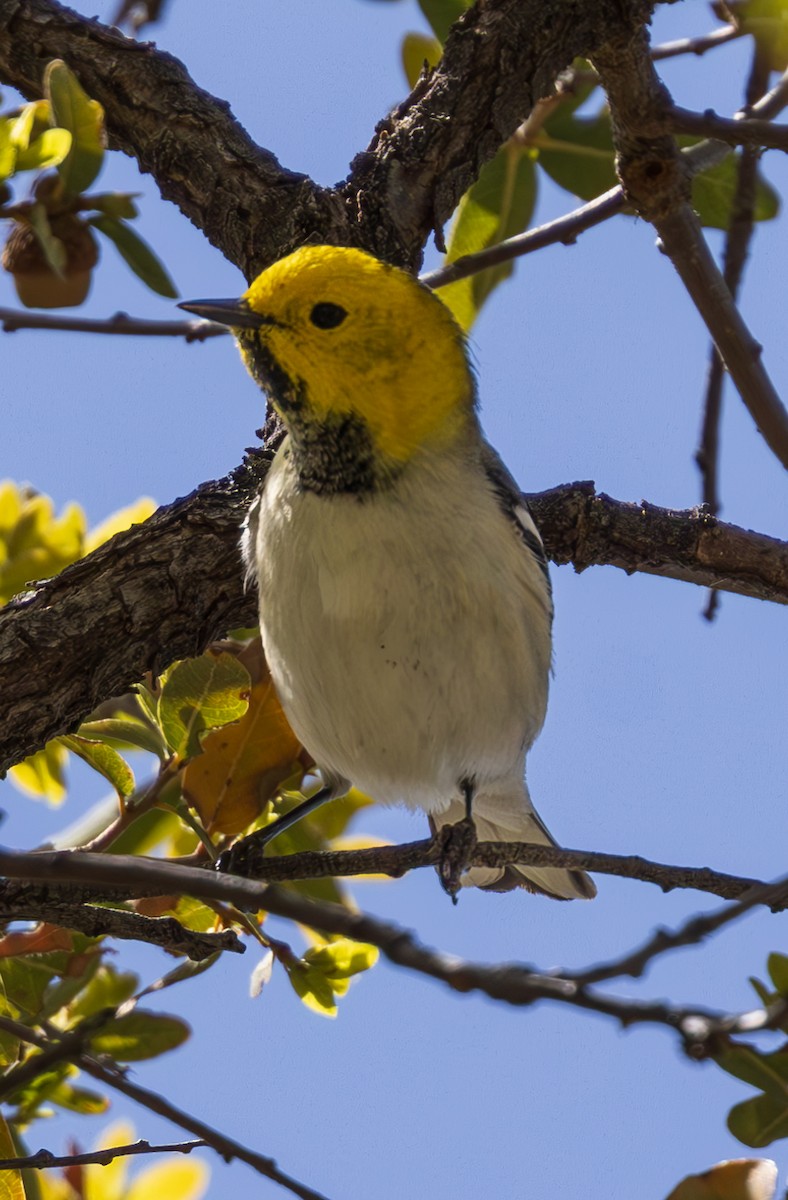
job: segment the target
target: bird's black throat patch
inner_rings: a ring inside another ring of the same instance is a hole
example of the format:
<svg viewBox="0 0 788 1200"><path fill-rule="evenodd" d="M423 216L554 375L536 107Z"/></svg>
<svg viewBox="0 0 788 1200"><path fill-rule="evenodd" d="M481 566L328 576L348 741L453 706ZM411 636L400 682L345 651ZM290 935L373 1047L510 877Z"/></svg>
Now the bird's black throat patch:
<svg viewBox="0 0 788 1200"><path fill-rule="evenodd" d="M353 494L360 498L379 489L385 482L378 471L370 432L362 419L354 414L336 414L323 421L294 419L290 421L290 451L300 487L304 490L322 495Z"/></svg>

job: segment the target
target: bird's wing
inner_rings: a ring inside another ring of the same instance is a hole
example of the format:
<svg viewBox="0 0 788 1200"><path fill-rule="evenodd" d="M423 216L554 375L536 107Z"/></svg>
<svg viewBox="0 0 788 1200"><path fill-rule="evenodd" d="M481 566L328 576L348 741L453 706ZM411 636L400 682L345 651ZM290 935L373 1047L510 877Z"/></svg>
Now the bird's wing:
<svg viewBox="0 0 788 1200"><path fill-rule="evenodd" d="M486 475L501 509L514 527L522 544L538 569L537 577L544 591L546 606L552 615L552 591L548 563L542 540L525 501L514 479L496 452L488 443L484 442L482 452L482 464Z"/></svg>

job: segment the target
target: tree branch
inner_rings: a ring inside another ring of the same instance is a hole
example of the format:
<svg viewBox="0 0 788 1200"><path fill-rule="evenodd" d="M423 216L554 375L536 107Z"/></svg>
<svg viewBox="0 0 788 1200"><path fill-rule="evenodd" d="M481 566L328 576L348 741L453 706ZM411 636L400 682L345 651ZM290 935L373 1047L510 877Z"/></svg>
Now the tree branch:
<svg viewBox="0 0 788 1200"><path fill-rule="evenodd" d="M0 1159L0 1170L49 1169L61 1167L68 1168L87 1165L107 1165L116 1158L153 1154L176 1153L189 1154L195 1149L207 1147L208 1143L201 1139L185 1142L153 1145L143 1139L131 1144L115 1146L100 1150L66 1155L57 1155L46 1149L39 1150L36 1154L10 1159Z"/></svg>
<svg viewBox="0 0 788 1200"><path fill-rule="evenodd" d="M20 1085L15 1080L35 1076L47 1065L67 1058L93 1077L127 1096L143 1106L193 1134L213 1149L227 1162L237 1159L246 1163L259 1173L284 1187L302 1200L325 1200L324 1196L281 1172L274 1160L246 1147L187 1113L156 1093L130 1081L119 1068L113 1070L94 1059L84 1051L98 1024L107 1017L106 1012L84 1020L78 1028L56 1039L47 1038L17 1021L0 1015L0 1029L21 1041L34 1045L41 1050L41 1054L29 1059L6 1075L1 1082L3 1095L12 1090L9 1084L13 1075L14 1089Z"/></svg>
<svg viewBox="0 0 788 1200"><path fill-rule="evenodd" d="M720 117L711 110L699 113L672 104L669 114L669 123L674 132L723 141L733 146L747 145L753 147L788 151L788 127L775 125L765 120L742 117L734 119Z"/></svg>
<svg viewBox="0 0 788 1200"><path fill-rule="evenodd" d="M198 319L190 320L161 321L133 318L126 313L120 312L105 320L58 316L46 313L4 308L0 308L0 324L4 332L12 333L22 329L108 334L121 334L129 336L182 337L188 342L201 342L211 338L229 334L228 328L213 322Z"/></svg>
<svg viewBox="0 0 788 1200"><path fill-rule="evenodd" d="M7 878L1 886L4 904L52 903L55 896L72 905L80 900L112 902L160 894L187 895L203 900L225 902L249 909L262 909L289 916L276 907L278 890L267 889L270 882L382 873L398 878L411 869L436 866L441 848L434 838L411 843L347 851L304 852L278 857L259 857L252 847L241 869L254 880L160 859L79 851L46 851L24 852L0 850L0 874ZM526 865L579 869L652 883L667 891L677 888L698 890L727 899L741 900L755 889L769 886L761 881L704 868L662 864L634 856L625 856L516 842L478 843L469 862L474 866L503 866L516 861Z"/></svg>
<svg viewBox="0 0 788 1200"><path fill-rule="evenodd" d="M172 953L185 955L195 962L201 962L222 950L242 954L246 948L232 929L212 933L190 930L173 917L148 917L139 913L84 904L57 903L46 895L38 902L32 902L29 893L18 903L9 903L2 893L0 884L0 921L23 921L42 922L82 932L91 937L106 936L156 945Z"/></svg>
<svg viewBox="0 0 788 1200"><path fill-rule="evenodd" d="M102 700L125 693L149 671L158 673L176 659L200 653L206 645L233 628L257 623L257 597L245 591L238 547L239 532L250 501L262 482L271 455L258 450L233 474L157 511L149 520L116 537L51 580L39 583L0 610L0 771L34 751L52 737L75 728ZM601 564L668 577L788 604L788 544L720 522L699 510L679 511L613 500L587 483L567 485L527 497L551 559L579 570ZM38 667L30 672L31 655Z"/></svg>
<svg viewBox="0 0 788 1200"><path fill-rule="evenodd" d="M651 222L708 329L746 405L772 452L788 467L788 415L760 359L761 349L743 320L704 239L698 221L689 203L689 183L686 168L675 141L668 133L672 101L657 76L650 57L646 31L640 27L631 37L619 36L595 54L593 61L608 96L617 150L617 169L628 198L639 214Z"/></svg>
<svg viewBox="0 0 788 1200"><path fill-rule="evenodd" d="M583 974L543 973L521 965L487 966L464 961L423 946L401 927L332 903L319 902L271 885L152 859L58 851L23 854L0 851L0 871L11 877L46 878L49 883L70 882L89 888L98 883L117 890L140 889L149 894L152 889L228 901L243 909L268 912L319 930L374 944L395 964L442 981L458 992L479 991L493 998L519 1007L548 999L611 1017L625 1027L638 1023L656 1023L677 1030L690 1054L701 1058L712 1051L716 1038L729 1032L768 1027L773 1017L767 1010L757 1014L728 1014L699 1007L677 1007L657 1002L631 1000L600 993L583 981ZM738 918L757 904L782 907L788 894L788 879L770 885L719 875L729 895L734 884L743 903L701 919L701 925L666 936L675 944L687 944ZM472 862L476 865L513 861L589 868L597 857L613 866L612 874L633 874L625 860L541 846L489 843L478 845ZM688 869L664 867L632 858L628 864L638 864L639 876L670 886L683 886L678 881ZM623 957L614 970L610 963L588 970L589 976L601 970L608 978L636 959L655 955L646 948ZM418 854L433 854L435 843L427 842L399 848L386 847L366 852L367 856L401 848L411 860ZM81 1057L78 1061L95 1076L137 1098L110 1074L101 1075ZM179 1121L183 1128L213 1143L201 1123ZM709 871L691 871L697 880ZM9 1021L0 1017L0 1028L7 1028ZM666 872L671 872L671 881L665 884Z"/></svg>

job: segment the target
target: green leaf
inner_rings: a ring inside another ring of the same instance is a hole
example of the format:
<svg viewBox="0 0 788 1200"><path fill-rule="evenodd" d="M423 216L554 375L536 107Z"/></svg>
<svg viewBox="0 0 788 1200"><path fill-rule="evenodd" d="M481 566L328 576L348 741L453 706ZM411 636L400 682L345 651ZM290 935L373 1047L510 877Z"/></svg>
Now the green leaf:
<svg viewBox="0 0 788 1200"><path fill-rule="evenodd" d="M109 1100L104 1096L89 1089L74 1086L66 1081L62 1081L49 1094L47 1098L51 1103L56 1104L60 1107L84 1115L97 1115L106 1112L109 1107Z"/></svg>
<svg viewBox="0 0 788 1200"><path fill-rule="evenodd" d="M0 181L10 178L14 173L17 154L17 149L12 135L15 122L10 119L0 119Z"/></svg>
<svg viewBox="0 0 788 1200"><path fill-rule="evenodd" d="M692 202L703 226L728 230L733 214L733 205L738 179L738 155L728 155L722 162L695 177L692 182ZM780 207L780 197L760 172L757 171L754 216L755 221L771 220L778 214ZM682 145L693 144L693 139L680 139Z"/></svg>
<svg viewBox="0 0 788 1200"><path fill-rule="evenodd" d="M748 1046L739 1046L714 1058L717 1064L728 1073L763 1091L788 1106L788 1047L768 1054L762 1054Z"/></svg>
<svg viewBox="0 0 788 1200"><path fill-rule="evenodd" d="M72 136L67 130L59 128L52 128L45 131L24 150L20 149L17 155L16 172L27 170L41 170L59 165L66 159L71 148Z"/></svg>
<svg viewBox="0 0 788 1200"><path fill-rule="evenodd" d="M166 756L167 749L159 730L147 722L129 715L113 717L87 722L79 727L79 736L96 741L101 741L116 749L127 750L143 750L161 758Z"/></svg>
<svg viewBox="0 0 788 1200"><path fill-rule="evenodd" d="M168 744L172 751L182 757L191 757L200 753L200 736L209 730L239 719L247 712L251 681L247 670L234 655L224 652L218 654L208 653L198 658L182 661L170 671L163 686L158 707L159 722Z"/></svg>
<svg viewBox="0 0 788 1200"><path fill-rule="evenodd" d="M379 953L376 947L344 938L340 938L323 946L310 949L304 956L304 960L324 973L328 979L335 981L348 978L372 967L378 961Z"/></svg>
<svg viewBox="0 0 788 1200"><path fill-rule="evenodd" d="M605 107L595 117L575 117L569 105L560 105L545 122L535 142L539 152L539 164L558 185L583 200L590 200L615 186L618 182L615 169L615 154L609 112Z"/></svg>
<svg viewBox="0 0 788 1200"><path fill-rule="evenodd" d="M59 805L66 797L65 774L68 753L59 741L53 740L40 751L9 769L9 780L22 792L55 806Z"/></svg>
<svg viewBox="0 0 788 1200"><path fill-rule="evenodd" d="M44 255L46 261L50 268L58 277L63 278L63 274L67 261L67 254L62 241L53 234L46 209L43 204L37 203L29 210L28 219L35 233Z"/></svg>
<svg viewBox="0 0 788 1200"><path fill-rule="evenodd" d="M140 215L134 200L138 194L116 193L101 193L84 197L92 208L111 217L133 219Z"/></svg>
<svg viewBox="0 0 788 1200"><path fill-rule="evenodd" d="M409 85L412 89L418 80L426 63L429 68L435 67L440 60L442 53L442 47L438 40L425 34L410 32L404 36L401 49L402 64Z"/></svg>
<svg viewBox="0 0 788 1200"><path fill-rule="evenodd" d="M788 996L788 956L774 952L769 955L767 962L767 968L771 979L778 993L784 997Z"/></svg>
<svg viewBox="0 0 788 1200"><path fill-rule="evenodd" d="M71 133L73 141L70 153L58 170L65 189L75 195L84 192L92 183L100 172L105 148L104 117L102 106L87 96L75 76L62 60L54 60L48 64L44 77L44 94L50 102L54 123Z"/></svg>
<svg viewBox="0 0 788 1200"><path fill-rule="evenodd" d="M58 972L38 956L32 955L0 958L0 985L6 1000L14 1005L23 1019L32 1020L39 1016L47 989Z"/></svg>
<svg viewBox="0 0 788 1200"><path fill-rule="evenodd" d="M21 151L26 150L32 142L51 125L51 111L49 103L45 100L39 100L25 105L17 117L10 120L12 143Z"/></svg>
<svg viewBox="0 0 788 1200"><path fill-rule="evenodd" d="M153 291L167 298L176 299L179 294L167 270L144 240L124 221L103 214L89 219L88 223L113 242L123 258L135 274Z"/></svg>
<svg viewBox="0 0 788 1200"><path fill-rule="evenodd" d="M321 970L310 967L301 961L290 964L285 964L289 981L296 993L307 1007L320 1015L334 1017L338 1014L334 988Z"/></svg>
<svg viewBox="0 0 788 1200"><path fill-rule="evenodd" d="M122 800L131 795L135 787L134 773L118 752L105 743L76 734L64 736L59 740L70 750L106 779L115 789Z"/></svg>
<svg viewBox="0 0 788 1200"><path fill-rule="evenodd" d="M729 1113L727 1122L730 1132L746 1145L758 1148L763 1147L778 1139L788 1137L788 1097L781 1099L771 1095L762 1094L734 1106Z"/></svg>
<svg viewBox="0 0 788 1200"><path fill-rule="evenodd" d="M139 1010L118 1018L91 1039L91 1047L95 1053L107 1054L122 1062L137 1061L155 1057L179 1046L190 1036L191 1031L188 1025L178 1017Z"/></svg>
<svg viewBox="0 0 788 1200"><path fill-rule="evenodd" d="M25 1190L22 1180L22 1176L20 1170L3 1170L0 1174L0 1200L25 1200ZM0 1157L4 1159L10 1159L18 1156L17 1148L4 1117L0 1114Z"/></svg>
<svg viewBox="0 0 788 1200"><path fill-rule="evenodd" d="M199 961L184 959L180 964L138 993L138 998L157 992L180 982L191 979L207 970L221 958L223 952L217 952Z"/></svg>
<svg viewBox="0 0 788 1200"><path fill-rule="evenodd" d="M471 0L427 0L419 0L419 6L441 44L445 44L450 28L469 6Z"/></svg>
<svg viewBox="0 0 788 1200"><path fill-rule="evenodd" d="M530 222L536 198L536 177L531 151L510 143L503 147L494 158L483 168L477 181L461 200L449 239L446 261L450 262L496 244L524 230ZM439 298L450 308L461 327L467 331L473 323L482 305L494 288L511 274L514 264L509 262L438 289Z"/></svg>
<svg viewBox="0 0 788 1200"><path fill-rule="evenodd" d="M139 977L132 972L119 972L110 964L102 962L77 996L69 1005L68 1015L70 1026L107 1008L115 1008L133 996L139 985Z"/></svg>

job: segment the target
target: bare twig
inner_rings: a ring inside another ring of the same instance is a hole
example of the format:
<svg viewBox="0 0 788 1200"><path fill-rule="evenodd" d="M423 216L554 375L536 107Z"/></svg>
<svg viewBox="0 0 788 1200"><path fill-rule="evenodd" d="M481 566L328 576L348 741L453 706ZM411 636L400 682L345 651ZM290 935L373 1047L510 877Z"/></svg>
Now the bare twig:
<svg viewBox="0 0 788 1200"><path fill-rule="evenodd" d="M207 1147L208 1143L201 1139L192 1141L152 1145L148 1141L140 1140L135 1143L110 1147L104 1149L58 1156L45 1148L32 1155L8 1159L0 1159L0 1170L45 1169L91 1165L107 1165L116 1158L152 1154L178 1153L189 1154L195 1149Z"/></svg>
<svg viewBox="0 0 788 1200"><path fill-rule="evenodd" d="M775 125L766 120L743 117L733 119L721 117L709 109L701 114L675 105L670 108L668 120L674 132L723 141L733 146L745 145L760 148L788 151L788 127Z"/></svg>
<svg viewBox="0 0 788 1200"><path fill-rule="evenodd" d="M25 329L124 335L131 336L182 337L188 342L194 342L228 334L228 329L214 322L201 320L157 321L130 317L122 311L105 320L56 316L50 314L4 308L0 308L0 324L4 332L14 332Z"/></svg>
<svg viewBox="0 0 788 1200"><path fill-rule="evenodd" d="M617 168L630 203L658 231L664 251L670 258L709 331L742 398L769 447L783 465L788 466L788 414L761 361L761 349L742 318L703 237L700 225L688 202L690 181L675 141L663 131L672 110L670 99L658 78L651 61L645 29L639 28L626 44L619 41L598 51L593 60L609 98L617 155Z"/></svg>
<svg viewBox="0 0 788 1200"><path fill-rule="evenodd" d="M48 1064L68 1058L93 1077L196 1136L203 1143L213 1149L227 1162L237 1159L246 1163L259 1173L284 1187L302 1200L325 1200L324 1196L281 1172L273 1159L248 1148L187 1113L156 1093L130 1081L120 1069L113 1069L100 1063L84 1052L84 1047L96 1030L97 1023L108 1020L106 1012L84 1020L78 1028L56 1039L47 1038L17 1021L0 1016L0 1029L16 1038L39 1048L41 1052L7 1074L0 1083L0 1093L7 1094L21 1085L8 1088L10 1077L20 1078L23 1068L36 1069L37 1074Z"/></svg>
<svg viewBox="0 0 788 1200"><path fill-rule="evenodd" d="M654 46L651 51L652 60L657 61L686 54L700 56L711 50L743 36L743 32L737 25L731 24L713 30L709 34L696 37L679 39Z"/></svg>
<svg viewBox="0 0 788 1200"><path fill-rule="evenodd" d="M56 903L47 900L33 903L27 899L22 903L11 905L0 894L0 921L25 921L42 922L82 932L91 937L106 936L156 945L172 953L185 955L196 963L222 951L243 953L246 948L232 929L215 932L199 932L186 928L174 917L150 917L134 912L85 904Z"/></svg>
<svg viewBox="0 0 788 1200"><path fill-rule="evenodd" d="M757 187L758 151L754 146L743 146L739 157L736 188L731 207L731 217L726 237L723 259L723 277L733 300L737 299L753 233ZM717 515L720 509L718 478L719 452L719 437L724 381L724 363L716 346L711 344L700 441L695 457L702 477L702 500L712 514ZM745 113L762 96L768 82L769 70L757 41L745 93ZM719 606L719 592L710 589L704 614L707 620L713 620Z"/></svg>
<svg viewBox="0 0 788 1200"><path fill-rule="evenodd" d="M756 886L747 891L740 901L717 908L706 914L692 917L674 931L659 929L639 948L615 959L578 972L562 972L564 977L574 979L585 986L624 976L639 978L654 959L678 948L696 945L729 924L739 919L757 906L764 904L783 903L787 893L786 880L774 885Z"/></svg>

